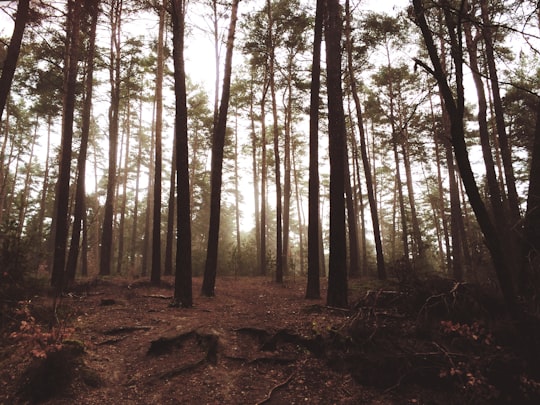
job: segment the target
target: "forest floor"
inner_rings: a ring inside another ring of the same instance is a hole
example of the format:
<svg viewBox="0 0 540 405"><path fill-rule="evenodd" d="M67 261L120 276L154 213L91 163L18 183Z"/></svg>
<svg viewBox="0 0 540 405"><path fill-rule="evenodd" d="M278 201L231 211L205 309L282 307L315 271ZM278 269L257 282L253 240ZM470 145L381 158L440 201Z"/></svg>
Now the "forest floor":
<svg viewBox="0 0 540 405"><path fill-rule="evenodd" d="M440 280L421 294L392 284L380 285L373 281L354 280L350 287L351 310L326 307L325 299L305 300L305 279L290 280L280 286L266 278L217 278L215 298L198 297L202 279L194 278L194 308L186 309L169 307L173 293L172 280L163 280L161 287L152 287L147 281L108 279L81 284L62 299L56 314L52 316L52 298L42 294L20 304L9 317L4 312L0 340L0 404L46 403L54 404L395 404L540 403L540 377L518 345L518 337L506 320L483 315L488 298L474 298L467 285Z"/></svg>

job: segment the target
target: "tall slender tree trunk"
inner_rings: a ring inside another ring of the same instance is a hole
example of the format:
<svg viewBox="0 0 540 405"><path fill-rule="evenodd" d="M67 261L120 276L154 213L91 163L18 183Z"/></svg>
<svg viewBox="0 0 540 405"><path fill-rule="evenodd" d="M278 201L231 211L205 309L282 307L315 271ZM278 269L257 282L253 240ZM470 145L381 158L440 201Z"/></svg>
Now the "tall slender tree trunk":
<svg viewBox="0 0 540 405"><path fill-rule="evenodd" d="M488 106L483 82L479 70L479 64L477 52L477 41L472 36L471 27L470 23L464 23L464 30L473 78L477 92L478 102L478 111L477 118L479 126L479 132L483 158L486 171L486 176L489 192L489 198L492 211L492 217L500 234L505 234L510 235L511 230L508 226L507 222L500 189L495 168L495 162L493 157L487 118ZM509 260L508 264L512 263Z"/></svg>
<svg viewBox="0 0 540 405"><path fill-rule="evenodd" d="M2 146L0 150L0 217L0 223L2 223L5 212L7 191L8 191L8 178L9 170L5 174L4 168L4 164L6 156L6 151L8 143L10 131L10 105L8 102L6 112L6 118L3 123L4 138L2 141ZM51 125L49 120L49 137L50 135L50 129ZM11 145L13 148L13 142Z"/></svg>
<svg viewBox="0 0 540 405"><path fill-rule="evenodd" d="M15 24L14 29L2 68L2 72L0 76L0 122L1 124L4 109L6 105L14 75L26 26L28 19L30 7L30 0L19 0L17 8Z"/></svg>
<svg viewBox="0 0 540 405"><path fill-rule="evenodd" d="M317 0L314 33L313 58L311 76L310 115L309 158L309 182L308 186L309 190L308 210L308 267L306 297L308 299L316 299L320 298L320 257L321 253L320 246L320 231L319 170L319 156L318 152L319 142L319 106L321 62L321 47L323 31L323 24L325 8L325 0Z"/></svg>
<svg viewBox="0 0 540 405"><path fill-rule="evenodd" d="M151 283L153 285L159 285L161 277L161 200L162 186L161 182L162 178L162 138L163 116L163 88L164 66L164 40L165 12L166 8L165 4L161 4L159 10L159 26L157 52L156 89L155 88L156 106L155 148L154 190L153 221Z"/></svg>
<svg viewBox="0 0 540 405"><path fill-rule="evenodd" d="M463 63L461 30L460 21L455 21L453 16L448 9L445 14L447 26L450 37L456 77L456 97L450 87L440 61L437 49L433 40L432 33L427 23L422 0L413 0L416 21L421 30L433 68L418 60L416 61L436 79L445 102L445 107L450 118L453 149L463 182L470 202L481 230L486 240L486 244L490 252L501 290L504 296L508 310L515 318L519 314L513 282L510 271L506 264L500 237L490 218L479 192L471 166L464 135L464 122Z"/></svg>
<svg viewBox="0 0 540 405"><path fill-rule="evenodd" d="M266 275L267 269L267 183L268 179L267 150L266 125L266 116L265 112L266 104L267 87L266 78L265 79L264 86L265 86L260 103L261 136L261 209L260 242L261 246L260 253L260 275Z"/></svg>
<svg viewBox="0 0 540 405"><path fill-rule="evenodd" d="M120 155L124 155L123 164L121 161L122 170L121 183L117 183L117 196L121 195L120 194L119 190L122 186L122 196L119 209L119 215L120 213L118 228L118 244L116 268L116 274L122 274L124 265L125 249L125 224L127 204L127 188L128 182L130 161L129 159L131 135L131 93L128 89L126 110L122 138L125 138L125 151L120 150ZM124 146L124 140L120 143Z"/></svg>
<svg viewBox="0 0 540 405"><path fill-rule="evenodd" d="M273 123L273 132L274 164L275 176L276 208L276 266L275 281L279 283L283 283L283 263L284 259L283 244L282 200L281 170L279 136L279 127L276 95L275 72L275 49L273 33L274 25L272 10L272 4L271 0L267 0L268 26L268 48L269 52L268 61L268 69L269 85L271 96L271 100Z"/></svg>
<svg viewBox="0 0 540 405"><path fill-rule="evenodd" d="M190 196L184 191L189 190L189 175L188 132L186 79L184 57L185 7L185 0L172 0L173 41L174 77L175 95L175 136L177 155L176 167L177 191L177 244L175 278L175 285L173 305L191 308L193 304L192 291L192 258Z"/></svg>
<svg viewBox="0 0 540 405"><path fill-rule="evenodd" d="M164 275L173 275L173 252L174 230L174 223L176 211L175 194L175 188L176 174L174 169L176 166L176 140L173 140L173 147L170 180L170 185L168 203L167 224L166 245L165 252Z"/></svg>
<svg viewBox="0 0 540 405"><path fill-rule="evenodd" d="M139 203L139 191L140 179L142 156L142 109L143 103L141 98L139 106L138 138L138 148L136 161L135 188L133 215L133 224L131 232L130 253L130 263L132 269L135 264L140 250L137 248L138 242Z"/></svg>
<svg viewBox="0 0 540 405"><path fill-rule="evenodd" d="M154 187L153 183L155 178L154 172L155 166L153 160L155 156L154 148L155 144L155 124L156 104L154 99L153 108L153 115L152 128L150 142L150 157L148 165L148 184L146 204L144 228L144 235L142 253L142 263L141 276L146 277L148 273L149 261L151 266L152 245L151 242L152 228L153 224L151 212L153 213L154 199L154 192L153 194Z"/></svg>
<svg viewBox="0 0 540 405"><path fill-rule="evenodd" d="M100 275L110 275L113 255L113 224L115 205L115 192L117 180L117 158L119 127L120 93L121 77L120 78L121 66L121 21L123 4L123 0L111 0L110 5L110 21L111 25L110 54L110 61L109 76L111 89L110 92L111 101L108 114L109 122L109 162L107 184L107 191L102 230L100 264Z"/></svg>
<svg viewBox="0 0 540 405"><path fill-rule="evenodd" d="M218 117L217 124L214 129L212 148L211 177L211 200L210 223L208 235L208 242L206 262L202 288L202 294L205 296L214 296L215 282L217 271L217 266L220 220L221 202L222 171L225 140L230 93L230 85L232 70L232 60L238 8L239 0L233 0L227 42L227 49L225 61L225 68L221 100Z"/></svg>
<svg viewBox="0 0 540 405"><path fill-rule="evenodd" d="M235 127L234 132L235 136L234 141L234 176L235 198L235 215L236 237L236 248L235 271L235 276L238 276L238 271L241 266L242 262L241 232L240 227L240 197L239 180L238 159L239 155L238 128L238 114L236 111L235 116Z"/></svg>
<svg viewBox="0 0 540 405"><path fill-rule="evenodd" d="M367 149L363 118L360 101L357 91L357 85L354 77L352 48L352 44L350 36L350 30L346 30L347 38L346 38L348 61L348 72L350 80L351 91L355 103L360 139L360 147L366 182L366 187L370 206L377 260L377 274L379 279L386 279L386 272L383 253L382 240L377 209L377 203L375 197L375 186Z"/></svg>
<svg viewBox="0 0 540 405"><path fill-rule="evenodd" d="M20 238L22 234L25 222L26 215L27 211L28 201L28 195L30 187L30 183L32 178L32 162L34 159L34 155L35 147L37 139L37 129L38 127L37 122L34 125L34 133L32 137L30 149L30 155L28 159L28 163L26 165L26 170L24 184L22 192L20 193L19 214L17 229L17 237Z"/></svg>
<svg viewBox="0 0 540 405"><path fill-rule="evenodd" d="M345 222L344 179L345 175L343 162L346 149L346 133L341 74L341 51L342 21L339 0L327 0L327 21L325 29L327 72L329 143L330 169L330 251L327 298L327 305L344 308L348 306L348 294L346 263L346 229Z"/></svg>
<svg viewBox="0 0 540 405"><path fill-rule="evenodd" d="M51 285L56 288L58 293L64 288L65 278L66 251L69 226L68 214L69 210L69 194L71 170L71 154L73 133L78 65L80 46L79 42L80 34L80 24L82 9L82 0L69 0L68 4L67 23L67 42L65 60L64 87L64 97L63 106L64 110L63 119L61 147L56 199L56 230L54 238L54 254L51 281Z"/></svg>
<svg viewBox="0 0 540 405"><path fill-rule="evenodd" d="M345 174L344 181L346 201L347 218L349 251L349 275L352 277L357 277L360 275L359 258L359 250L358 237L356 208L354 203L350 172L347 141L345 146L344 169Z"/></svg>
<svg viewBox="0 0 540 405"><path fill-rule="evenodd" d="M486 54L486 59L492 91L498 139L502 157L504 169L507 190L508 200L510 207L510 228L519 227L521 215L519 205L519 200L516 185L515 176L512 163L512 156L505 125L504 114L495 57L493 40L492 25L489 14L489 6L487 0L480 0L482 21L482 30ZM516 252L512 252L515 258Z"/></svg>
<svg viewBox="0 0 540 405"><path fill-rule="evenodd" d="M302 275L305 275L305 263L304 240L304 231L305 215L303 210L303 206L302 199L300 194L299 177L299 170L297 169L296 158L296 149L293 145L292 158L292 167L294 179L296 207L298 215L298 227L299 245L300 269L299 273Z"/></svg>
<svg viewBox="0 0 540 405"><path fill-rule="evenodd" d="M289 271L290 247L290 216L291 194L291 144L292 122L292 115L293 101L292 94L293 90L292 85L292 72L289 70L287 81L287 105L285 115L285 124L284 167L283 194L283 254L282 267L283 275L288 275Z"/></svg>
<svg viewBox="0 0 540 405"><path fill-rule="evenodd" d="M92 0L85 3L86 10L90 15L89 43L86 58L85 97L84 96L82 115L80 147L77 164L77 176L74 219L70 247L67 264L67 280L68 284L74 283L78 260L81 231L85 232L84 225L86 214L86 191L85 187L86 175L86 164L90 129L93 91L93 81L94 63L97 22L99 10L99 0Z"/></svg>
<svg viewBox="0 0 540 405"><path fill-rule="evenodd" d="M257 165L257 138L255 128L254 103L253 90L253 77L251 77L250 86L250 102L249 106L250 110L251 134L252 169L254 198L255 232L256 247L257 267L257 274L262 274L261 263L261 225L260 204L261 206L259 188L259 171Z"/></svg>
<svg viewBox="0 0 540 405"><path fill-rule="evenodd" d="M47 119L47 135L44 172L43 179L43 183L41 192L40 203L38 214L38 234L40 245L44 238L44 220L46 211L46 207L47 197L49 186L49 170L51 138L52 117L50 114ZM2 206L0 203L0 221L1 223L2 211ZM0 188L0 201L2 192Z"/></svg>

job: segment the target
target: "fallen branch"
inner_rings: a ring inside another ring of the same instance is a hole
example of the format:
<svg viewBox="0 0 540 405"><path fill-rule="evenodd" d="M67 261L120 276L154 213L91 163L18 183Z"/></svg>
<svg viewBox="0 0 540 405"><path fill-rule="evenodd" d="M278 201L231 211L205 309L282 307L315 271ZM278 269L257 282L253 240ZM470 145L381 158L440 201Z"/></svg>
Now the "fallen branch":
<svg viewBox="0 0 540 405"><path fill-rule="evenodd" d="M153 298L160 299L169 300L173 299L173 296L167 296L160 294L151 294L149 295L143 295L143 297L148 298Z"/></svg>
<svg viewBox="0 0 540 405"><path fill-rule="evenodd" d="M271 388L266 397L262 400L256 403L256 405L261 405L268 402L275 391L282 387L283 387L289 383L292 379L294 375L294 373L292 373L286 380L278 384Z"/></svg>
<svg viewBox="0 0 540 405"><path fill-rule="evenodd" d="M150 326L121 326L114 328L110 329L103 332L104 335L115 335L125 333L129 333L140 330L149 330L153 328Z"/></svg>

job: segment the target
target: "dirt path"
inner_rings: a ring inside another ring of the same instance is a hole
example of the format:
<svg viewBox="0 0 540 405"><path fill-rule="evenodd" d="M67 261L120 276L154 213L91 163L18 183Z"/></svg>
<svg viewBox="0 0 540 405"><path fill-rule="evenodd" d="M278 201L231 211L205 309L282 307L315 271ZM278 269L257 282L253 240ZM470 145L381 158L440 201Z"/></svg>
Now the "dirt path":
<svg viewBox="0 0 540 405"><path fill-rule="evenodd" d="M458 323L448 323L457 330L443 330L437 322L430 330L422 330L415 312L412 317L396 306L396 291L390 291L386 298L376 293L377 306L387 298L392 306L376 307L369 296L362 305L347 311L326 307L324 300L304 300L305 280L288 281L283 287L264 278L218 279L215 298L198 297L202 280L194 278L195 305L192 309L169 308L173 292L171 280L165 280L162 287L156 288L143 281L102 280L92 285L82 286L64 298L58 312L60 320L68 319L61 330L64 335L49 336L45 325L50 317L51 298L37 297L17 313L12 330L18 325L25 326L10 337L2 336L0 352L0 405L40 402L50 404L309 404L441 404L464 403L463 399L471 399L475 403L491 403L492 398L504 399L517 394L513 391L504 392L485 378L493 359L501 362L501 370L509 373L515 357L483 339L493 339L492 334L482 330L479 339ZM349 302L354 302L366 292L353 288ZM31 359L49 350L47 359ZM534 389L536 383L527 377L528 388ZM513 380L523 379L517 370Z"/></svg>

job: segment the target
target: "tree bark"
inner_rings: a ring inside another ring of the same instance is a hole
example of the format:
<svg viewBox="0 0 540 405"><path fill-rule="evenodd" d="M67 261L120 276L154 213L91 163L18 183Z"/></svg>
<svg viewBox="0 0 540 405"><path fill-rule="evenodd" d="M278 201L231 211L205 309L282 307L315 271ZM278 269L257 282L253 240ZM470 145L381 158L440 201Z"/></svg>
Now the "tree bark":
<svg viewBox="0 0 540 405"><path fill-rule="evenodd" d="M193 304L192 289L192 260L190 195L185 191L190 189L189 184L188 124L187 113L186 80L184 56L185 8L185 0L172 0L173 46L174 72L175 104L175 136L177 156L176 166L177 192L177 244L175 278L175 285L173 305L190 308Z"/></svg>
<svg viewBox="0 0 540 405"><path fill-rule="evenodd" d="M227 42L227 48L225 62L225 68L222 93L217 123L214 129L212 148L211 177L211 200L210 223L208 235L208 243L205 269L202 288L202 294L205 296L214 296L215 282L217 271L217 266L220 220L222 173L224 147L227 125L227 114L229 105L230 91L230 85L232 70L232 60L238 8L239 0L233 0Z"/></svg>
<svg viewBox="0 0 540 405"><path fill-rule="evenodd" d="M416 21L420 28L433 68L418 60L416 61L436 79L445 102L445 107L448 112L451 123L451 136L455 156L468 197L479 225L486 240L499 281L499 285L504 296L507 308L510 314L517 316L518 312L516 296L514 290L513 281L509 270L506 265L500 237L490 218L479 192L471 166L464 135L464 106L463 81L463 63L461 50L460 21L453 21L449 11L446 12L447 27L451 38L451 49L455 64L456 84L456 99L448 82L440 61L425 15L425 11L421 0L413 0Z"/></svg>
<svg viewBox="0 0 540 405"><path fill-rule="evenodd" d="M152 249L151 285L159 285L161 278L161 200L162 186L161 182L162 178L162 138L163 116L163 88L164 66L164 39L165 17L165 4L162 3L159 7L159 26L157 52L156 86L155 90L156 104L155 150L154 173L154 195L153 216Z"/></svg>
<svg viewBox="0 0 540 405"><path fill-rule="evenodd" d="M68 217L70 197L69 193L71 170L71 160L75 105L79 52L80 25L82 1L78 0L72 0L68 2L67 24L68 30L65 63L64 90L64 110L61 147L56 199L56 226L51 284L60 292L65 286L65 273L66 249L69 225Z"/></svg>
<svg viewBox="0 0 540 405"><path fill-rule="evenodd" d="M102 230L100 264L99 275L110 275L113 255L113 221L115 204L115 192L117 180L117 156L119 125L120 87L121 82L120 71L121 57L120 53L121 49L121 38L120 34L123 0L111 0L110 15L111 28L110 51L110 61L111 65L109 69L110 88L110 94L111 100L108 117L109 119L109 161L107 185L107 192Z"/></svg>
<svg viewBox="0 0 540 405"><path fill-rule="evenodd" d="M351 91L355 104L357 118L360 137L360 147L366 182L366 186L370 207L377 261L377 274L379 279L386 279L386 271L385 267L382 240L377 209L377 204L375 198L375 187L368 154L367 149L362 110L356 87L356 83L353 72L352 55L352 44L350 36L347 37L348 70L350 81Z"/></svg>
<svg viewBox="0 0 540 405"><path fill-rule="evenodd" d="M77 179L73 228L67 264L67 280L68 284L74 283L78 260L81 231L85 232L84 225L86 214L86 191L85 187L86 175L86 163L90 130L91 115L93 91L93 81L94 63L97 22L99 10L99 0L93 0L86 3L86 10L90 16L89 44L86 56L86 64L85 95L83 104L81 130L81 136L80 147L77 164Z"/></svg>
<svg viewBox="0 0 540 405"><path fill-rule="evenodd" d="M329 138L330 174L330 250L327 301L327 305L342 308L348 307L346 259L346 228L345 224L344 177L345 176L343 159L345 155L346 134L341 75L341 51L342 21L339 0L327 0L327 17L325 34L326 46Z"/></svg>
<svg viewBox="0 0 540 405"><path fill-rule="evenodd" d="M30 0L19 0L16 15L14 30L7 51L6 58L4 62L0 79L0 122L1 124L4 109L6 105L11 86L16 68L25 29L28 19L30 7Z"/></svg>
<svg viewBox="0 0 540 405"><path fill-rule="evenodd" d="M309 182L308 186L309 190L308 210L308 268L306 294L306 299L320 299L320 246L319 239L320 235L319 188L319 156L318 152L319 142L319 106L321 62L321 46L323 30L323 17L325 8L325 4L324 0L317 0L314 33L313 58L311 74L310 113L309 158Z"/></svg>

